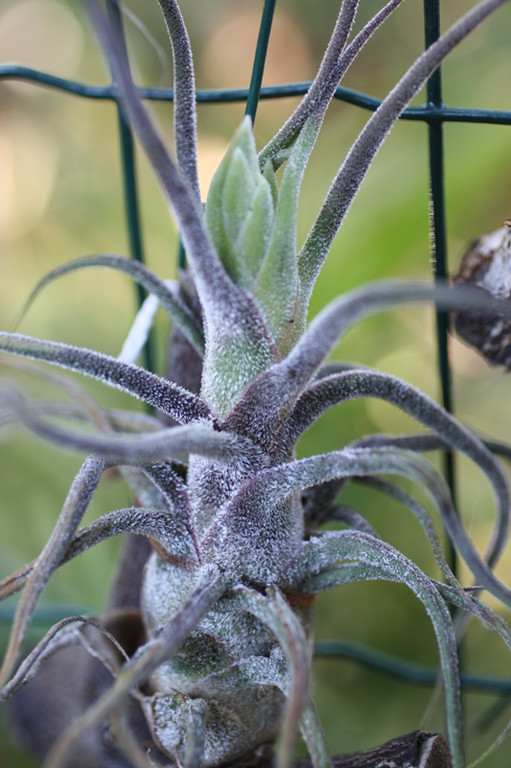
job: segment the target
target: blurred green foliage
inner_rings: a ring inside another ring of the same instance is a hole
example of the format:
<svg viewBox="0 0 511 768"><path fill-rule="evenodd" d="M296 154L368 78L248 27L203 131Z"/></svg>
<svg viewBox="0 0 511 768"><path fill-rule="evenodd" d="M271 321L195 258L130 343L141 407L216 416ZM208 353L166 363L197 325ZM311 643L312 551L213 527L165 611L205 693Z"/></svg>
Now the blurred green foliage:
<svg viewBox="0 0 511 768"><path fill-rule="evenodd" d="M88 101L19 82L0 82L0 326L10 328L35 282L50 269L73 258L99 252L127 253L115 108L109 103ZM426 125L404 122L397 125L379 155L335 243L311 301L313 314L340 291L381 276L428 276L430 272ZM442 703L429 689L409 685L347 661L319 661L315 670L315 695L333 753L361 749L422 726L432 730L442 728ZM49 534L80 459L10 428L1 435L1 576L34 557ZM447 222L452 270L470 240L501 225L510 215L509 181L506 160L511 154L511 133L508 128L456 123L445 125ZM79 4L63 0L3 0L0 12L0 57L89 83L109 82L97 46ZM91 270L65 278L46 289L19 327L20 332L118 353L135 311L135 294L127 278L104 270ZM433 634L421 607L403 586L365 583L343 588L318 600L318 637L352 639L407 659L434 665L437 659ZM247 86L262 4L256 0L183 0L182 6L196 55L198 88ZM397 374L438 398L433 312L427 308L398 309L371 319L349 333L335 355ZM463 44L443 66L444 101L451 106L510 109L508 41L511 13L507 6ZM278 0L265 84L312 79L337 12L339 1ZM408 0L377 34L349 72L344 84L379 97L383 96L423 47L422 0ZM510 393L507 376L489 368L456 340L451 341L456 415L497 438L506 439L509 431ZM335 171L368 115L360 109L334 102L308 170L303 191L300 229L305 236ZM302 455L337 448L365 432L413 430L410 420L383 403L349 403L332 410L302 439ZM156 2L130 0L126 20L135 77L140 84L172 85L166 36ZM119 542L108 542L63 568L46 590L44 600L80 604L100 612L113 573ZM148 265L164 278L175 274L177 248L175 226L143 156L139 156L142 221ZM369 518L380 534L434 574L433 561L417 523L375 493L353 487L342 498ZM199 153L205 198L206 185L243 113L243 104L199 107ZM465 525L483 551L494 515L490 491L480 473L459 460L459 498ZM474 625L464 644L464 662L468 670L506 675L510 661L499 642ZM260 148L292 110L296 99L260 104L254 131ZM486 695L466 696L468 756L475 758L495 734L479 734L472 724L493 699ZM115 477L104 483L86 518L126 504L128 492ZM84 382L103 405L137 407L121 394ZM23 768L4 731L0 736L0 764L6 768ZM170 144L173 108L166 104L151 106ZM160 314L156 326L160 372L164 363L168 321ZM442 8L444 28L465 10L465 0L452 0ZM24 374L22 383L35 395L51 394L55 391ZM382 4L374 0L361 2L360 24ZM511 582L510 558L497 569L503 581ZM501 750L485 765L496 768L507 764Z"/></svg>

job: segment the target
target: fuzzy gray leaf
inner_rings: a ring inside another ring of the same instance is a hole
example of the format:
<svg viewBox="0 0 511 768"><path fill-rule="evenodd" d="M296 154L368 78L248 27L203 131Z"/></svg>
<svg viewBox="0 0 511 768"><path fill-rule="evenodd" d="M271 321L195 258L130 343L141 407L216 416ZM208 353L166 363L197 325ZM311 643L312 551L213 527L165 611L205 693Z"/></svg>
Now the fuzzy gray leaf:
<svg viewBox="0 0 511 768"><path fill-rule="evenodd" d="M511 605L511 590L497 579L490 567L480 557L454 509L448 488L441 476L427 461L411 452L388 448L376 449L358 449L348 448L342 451L333 452L291 462L262 471L239 491L224 513L215 521L208 534L209 544L214 547L216 538L223 543L224 549L222 555L231 560L237 557L243 559L246 563L260 556L257 539L248 534L256 519L261 528L266 518L274 521L274 536L278 530L278 501L311 486L336 478L388 474L406 477L417 483L427 491L437 506L450 537L474 575L477 581L507 605ZM227 522L231 533L231 539L228 543L221 535Z"/></svg>
<svg viewBox="0 0 511 768"><path fill-rule="evenodd" d="M391 403L433 431L445 445L466 454L488 477L496 497L497 519L488 551L487 560L490 565L494 564L505 546L508 538L510 497L506 475L489 450L470 431L427 396L406 382L388 374L368 371L353 371L322 379L310 387L298 401L294 411L282 431L282 435L275 441L278 446L281 439L285 456L300 436L324 411L337 404L362 397L371 397Z"/></svg>
<svg viewBox="0 0 511 768"><path fill-rule="evenodd" d="M86 459L75 478L51 536L38 558L27 580L24 593L18 605L0 675L0 686L5 684L12 670L25 637L39 597L52 574L59 565L94 494L106 465L102 457L92 456Z"/></svg>
<svg viewBox="0 0 511 768"><path fill-rule="evenodd" d="M303 287L304 313L315 281L336 234L374 158L392 127L405 108L445 57L484 20L508 0L484 0L471 9L417 58L408 71L387 96L368 122L352 146L331 187L316 221L300 253L300 273Z"/></svg>
<svg viewBox="0 0 511 768"><path fill-rule="evenodd" d="M196 548L189 531L167 510L149 509L138 507L130 507L107 513L91 524L79 530L69 545L62 562L66 562L106 539L126 533L148 536L154 539L163 546L166 557L174 559L190 570L198 565Z"/></svg>
<svg viewBox="0 0 511 768"><path fill-rule="evenodd" d="M344 524L353 530L358 530L369 534L378 538L378 534L376 530L360 513L353 509L344 505L337 505L330 510L324 520L324 522L339 522Z"/></svg>
<svg viewBox="0 0 511 768"><path fill-rule="evenodd" d="M20 666L15 675L7 685L2 688L0 699L5 700L14 695L18 690L35 677L42 663L48 658L62 648L79 645L84 647L107 667L113 676L118 672L118 666L110 654L103 653L98 647L94 648L94 642L82 631L87 627L92 627L103 635L112 645L120 656L127 660L126 654L112 634L105 629L98 621L87 617L78 616L64 619L53 626L26 658Z"/></svg>
<svg viewBox="0 0 511 768"><path fill-rule="evenodd" d="M397 485L376 477L366 477L368 478L358 479L359 482L368 487L379 491L395 499L408 508L420 523L428 539L436 562L442 573L448 582L456 589L460 589L460 585L455 578L446 560L437 534L430 517L427 513L423 506L418 503L417 500Z"/></svg>
<svg viewBox="0 0 511 768"><path fill-rule="evenodd" d="M162 494L166 500L170 509L172 510L173 516L180 525L187 530L197 552L198 552L198 546L193 521L193 514L188 490L185 484L168 461L161 463L155 463L145 466L144 470L146 474Z"/></svg>
<svg viewBox="0 0 511 768"><path fill-rule="evenodd" d="M78 738L101 724L109 714L123 703L131 690L145 682L156 668L164 661L172 656L211 607L225 591L228 585L216 566L207 566L200 569L197 573L196 587L183 608L153 640L141 647L137 653L126 663L110 689L100 697L90 709L66 731L53 748L48 758L48 764L53 768L63 768L71 749Z"/></svg>
<svg viewBox="0 0 511 768"><path fill-rule="evenodd" d="M338 85L351 64L372 35L404 0L391 0L367 22L348 45L346 44L358 5L358 0L342 3L338 19L318 72L307 93L291 116L260 154L260 161L262 165L271 159L276 169L280 165L278 156L292 141L299 132L310 115L323 116L334 95Z"/></svg>
<svg viewBox="0 0 511 768"><path fill-rule="evenodd" d="M308 588L315 590L315 578L324 571L328 572L329 587L336 583L335 566L344 561L347 566L338 570L338 584L352 580L382 578L397 581L409 587L423 603L432 622L437 640L445 689L448 733L454 766L461 768L464 764L464 755L461 722L461 710L456 641L449 612L434 583L410 560L386 543L360 532L344 531L327 533L306 543L288 570L288 584L301 587L306 592ZM354 574L350 574L350 563L354 563Z"/></svg>
<svg viewBox="0 0 511 768"><path fill-rule="evenodd" d="M10 391L2 395L5 400L16 413L25 426L46 439L74 450L85 451L101 455L111 463L134 465L165 460L172 456L179 456L191 453L214 458L224 462L236 457L242 467L245 461L250 465L260 452L248 439L228 432L219 432L204 424L190 424L162 429L155 433L142 433L124 436L115 434L90 434L65 428L43 420L17 392Z"/></svg>
<svg viewBox="0 0 511 768"><path fill-rule="evenodd" d="M511 312L503 303L481 296L479 291L464 286L460 289L442 285L429 286L424 283L382 280L370 283L341 295L320 312L286 358L259 375L249 387L226 420L226 426L249 436L268 448L272 443L276 432L284 423L292 410L297 399L315 377L325 359L349 327L364 318L386 307L411 302L431 301L444 308L475 306L503 313Z"/></svg>
<svg viewBox="0 0 511 768"><path fill-rule="evenodd" d="M28 577L29 576L36 561L35 560L23 566L22 567L3 579L0 583L0 601L1 601L15 594L23 588Z"/></svg>
<svg viewBox="0 0 511 768"><path fill-rule="evenodd" d="M172 47L174 70L174 123L176 155L179 168L183 176L188 182L197 200L201 200L198 176L197 159L197 139L195 97L195 82L192 53L188 33L178 3L174 0L158 0L161 9L165 20Z"/></svg>
<svg viewBox="0 0 511 768"><path fill-rule="evenodd" d="M353 24L360 0L347 0L342 2L337 20L318 72L306 95L291 116L260 154L260 161L262 168L271 159L275 167L280 166L276 156L289 146L298 134L309 117L313 116L321 121L334 94L342 73L338 66Z"/></svg>
<svg viewBox="0 0 511 768"><path fill-rule="evenodd" d="M63 565L106 539L126 533L151 537L163 547L162 555L190 571L197 566L197 545L188 528L168 511L153 508L131 507L113 511L104 515L94 522L77 531L57 566ZM15 593L24 587L38 561L34 560L5 579L0 584L0 600Z"/></svg>
<svg viewBox="0 0 511 768"><path fill-rule="evenodd" d="M84 0L111 66L122 106L133 125L168 198L174 208L181 230L181 235L204 315L206 339L203 396L220 418L227 412L252 379L276 359L276 354L261 316L250 295L234 283L227 274L212 243L205 226L202 208L170 157L161 139L143 107L132 79L122 46L110 30L98 0Z"/></svg>
<svg viewBox="0 0 511 768"><path fill-rule="evenodd" d="M186 423L194 420L207 419L212 415L209 409L201 399L169 381L132 364L123 363L110 356L90 350L56 342L45 341L14 333L0 332L0 351L50 363L57 366L78 372L126 392L159 409L181 423Z"/></svg>
<svg viewBox="0 0 511 768"><path fill-rule="evenodd" d="M288 698L280 740L277 751L277 768L290 768L293 755L297 730L306 701L308 686L309 655L307 641L301 625L277 588L269 588L266 597L255 590L239 585L233 591L242 609L254 615L274 633L285 655L289 667L290 679Z"/></svg>

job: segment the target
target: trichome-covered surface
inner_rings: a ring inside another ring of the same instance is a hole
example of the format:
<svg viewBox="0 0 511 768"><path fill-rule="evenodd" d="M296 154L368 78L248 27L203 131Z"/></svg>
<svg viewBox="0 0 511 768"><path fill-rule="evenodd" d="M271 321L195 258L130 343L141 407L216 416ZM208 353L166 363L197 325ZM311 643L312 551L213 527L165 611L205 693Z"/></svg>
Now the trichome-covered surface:
<svg viewBox="0 0 511 768"><path fill-rule="evenodd" d="M340 295L307 324L307 311L314 284L338 230L375 155L399 115L450 50L505 1L481 1L420 56L366 124L337 173L318 216L302 246L296 243L298 197L303 175L334 91L359 50L401 1L389 1L356 35L350 34L359 2L344 0L319 72L307 95L275 137L258 153L248 116L239 127L202 203L198 186L193 66L187 32L177 2L159 0L172 45L175 79L175 160L168 152L133 85L123 43L95 0L84 0L117 85L122 112L132 124L178 220L187 264L176 283L164 282L146 268L112 253L85 257L52 271L35 289L30 300L48 283L68 272L102 266L127 273L157 299L173 320L168 376L160 376L136 364L150 306L142 309L121 357L5 331L0 333L0 350L89 376L150 405L152 412L103 410L79 385L46 368L40 375L70 395L70 403L32 402L13 386L2 390L2 421L18 421L50 442L85 455L48 542L37 558L1 582L2 598L22 590L1 672L2 698L12 699L11 712L21 739L46 767L179 765L196 768L257 762L275 747L278 768L292 765L297 732L301 733L314 767L328 767L330 759L310 694L314 599L320 593L352 582L382 580L406 585L424 606L436 637L445 702L445 731L455 768L465 766L457 645L466 616L474 616L511 648L511 632L504 620L478 597L483 589L509 608L511 591L492 571L508 540L509 486L500 464L480 440L433 401L406 382L379 371L326 360L346 331L365 316L398 303L433 301L444 307L463 309L471 302L495 312L495 303L478 292L407 282L377 282ZM56 568L100 542L123 533L132 534L107 613L101 618L71 617L57 623L20 664L21 650L40 596ZM294 450L303 433L334 405L361 398L381 399L415 419L424 429L418 436L360 435L356 441L329 452L297 459ZM407 505L428 536L440 576L434 578L381 537L358 512L336 502L341 491L355 479ZM495 525L486 553L481 557L461 521L446 482L422 453L447 449L462 453L486 475L495 496ZM80 528L81 521L106 471L122 474L132 493L132 503ZM439 515L456 551L473 574L470 588L462 588L446 561L422 496ZM421 490L421 499L393 482L396 477ZM334 520L343 526L320 530Z"/></svg>

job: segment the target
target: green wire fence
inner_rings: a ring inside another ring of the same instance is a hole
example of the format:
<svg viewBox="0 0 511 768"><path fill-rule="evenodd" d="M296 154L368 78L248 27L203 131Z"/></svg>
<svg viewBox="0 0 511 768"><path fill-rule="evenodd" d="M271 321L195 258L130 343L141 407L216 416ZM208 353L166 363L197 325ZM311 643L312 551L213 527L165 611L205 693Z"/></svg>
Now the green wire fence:
<svg viewBox="0 0 511 768"><path fill-rule="evenodd" d="M444 280L448 275L446 214L445 210L443 125L448 122L502 125L511 125L511 111L455 108L442 103L441 72L438 68L428 83L426 104L406 108L400 119L424 122L428 125L431 216L431 252L435 280ZM142 262L145 256L138 198L136 160L132 131L117 103L115 84L100 86L81 83L17 64L0 65L0 79L22 81L87 99L112 101L117 104L119 140L122 166L125 216L131 257ZM276 0L265 0L250 85L246 88L218 90L197 90L196 95L197 102L203 104L246 102L246 113L255 119L258 104L261 99L280 99L305 95L311 82L298 82L275 86L261 86L266 54ZM434 685L438 678L437 670L401 660L354 643L338 641L316 643L316 655L345 657L416 684ZM448 344L448 314L437 310L436 317L437 355L442 404L450 412L454 410ZM464 690L496 693L509 698L511 694L511 679L461 673L461 684ZM439 0L424 0L425 46L430 46L440 35L440 15ZM344 87L338 87L334 98L366 110L375 111L380 103L378 99ZM63 606L41 606L33 619L44 626L70 614ZM142 87L138 90L142 98L151 101L168 102L173 100L173 91L169 89ZM123 35L121 14L117 0L105 0L110 22ZM454 496L455 470L453 456L447 452L444 458L444 473ZM0 623L12 621L13 611L10 606L0 608ZM146 368L154 367L150 339L144 351ZM139 306L144 299L143 290L137 286ZM455 568L455 552L451 551L451 563ZM506 445L501 452L509 452Z"/></svg>

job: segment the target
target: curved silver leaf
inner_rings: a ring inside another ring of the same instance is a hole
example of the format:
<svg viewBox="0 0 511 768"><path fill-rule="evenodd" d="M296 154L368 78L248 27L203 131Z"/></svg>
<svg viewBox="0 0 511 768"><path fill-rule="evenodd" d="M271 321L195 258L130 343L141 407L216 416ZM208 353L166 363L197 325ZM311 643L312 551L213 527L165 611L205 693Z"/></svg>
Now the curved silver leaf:
<svg viewBox="0 0 511 768"><path fill-rule="evenodd" d="M407 585L422 602L432 622L437 640L445 690L448 735L454 768L461 768L465 765L462 730L460 691L456 640L449 611L435 584L411 561L388 544L358 531L328 532L306 543L301 551L286 570L286 583L302 590L314 593L333 586L354 581L381 578L398 582ZM320 581L324 571L327 581Z"/></svg>
<svg viewBox="0 0 511 768"><path fill-rule="evenodd" d="M37 284L26 301L16 325L17 326L30 307L42 290L52 282L62 276L79 270L97 267L110 268L128 275L150 293L157 297L159 302L168 315L179 324L183 332L191 343L201 355L204 351L204 343L203 332L199 322L181 298L178 291L172 289L154 273L142 264L131 259L116 254L104 253L79 258L63 264L47 273Z"/></svg>
<svg viewBox="0 0 511 768"><path fill-rule="evenodd" d="M97 456L90 456L84 462L74 480L53 531L47 543L37 559L26 581L25 590L17 608L0 674L0 686L4 685L12 671L25 637L39 597L51 576L60 563L96 490L106 465L104 460Z"/></svg>
<svg viewBox="0 0 511 768"><path fill-rule="evenodd" d="M253 459L260 456L260 450L247 438L228 432L220 432L203 423L164 428L156 432L120 435L116 433L100 434L91 434L66 428L42 419L17 391L7 391L2 394L2 398L17 415L19 420L29 429L44 438L68 448L98 454L111 463L133 465L152 463L191 453L218 459L222 461L236 460L239 466L252 463Z"/></svg>
<svg viewBox="0 0 511 768"><path fill-rule="evenodd" d="M135 687L144 683L161 663L173 655L211 607L226 590L228 585L216 566L205 566L197 572L196 587L183 607L155 638L139 648L137 652L123 667L111 688L98 699L93 706L66 731L52 749L47 760L47 768L63 768L76 739L103 723L108 716L124 702L129 694Z"/></svg>
<svg viewBox="0 0 511 768"><path fill-rule="evenodd" d="M511 607L511 590L498 579L488 565L482 560L462 524L454 508L448 487L438 472L423 458L411 452L386 447L381 449L363 449L351 448L298 460L265 470L258 474L238 492L225 511L212 525L206 538L209 547L214 549L216 539L222 542L223 549L217 556L226 558L226 563L236 558L247 561L256 556L258 549L258 538L248 535L253 526L261 527L266 520L271 526L272 514L277 524L279 501L308 487L336 478L389 474L405 477L417 483L426 490L438 508L450 537L478 582L507 605ZM230 535L229 541L223 541L222 532L225 525L229 525Z"/></svg>
<svg viewBox="0 0 511 768"><path fill-rule="evenodd" d="M388 374L373 371L359 370L331 376L320 380L312 385L297 402L294 410L275 441L276 448L286 456L302 433L321 415L334 405L363 397L379 399L394 405L434 432L444 445L464 453L485 473L492 486L496 500L497 518L486 558L490 565L494 564L506 545L509 533L509 518L510 498L507 476L491 453L477 437L433 400L403 380ZM367 444L365 438L361 445Z"/></svg>

